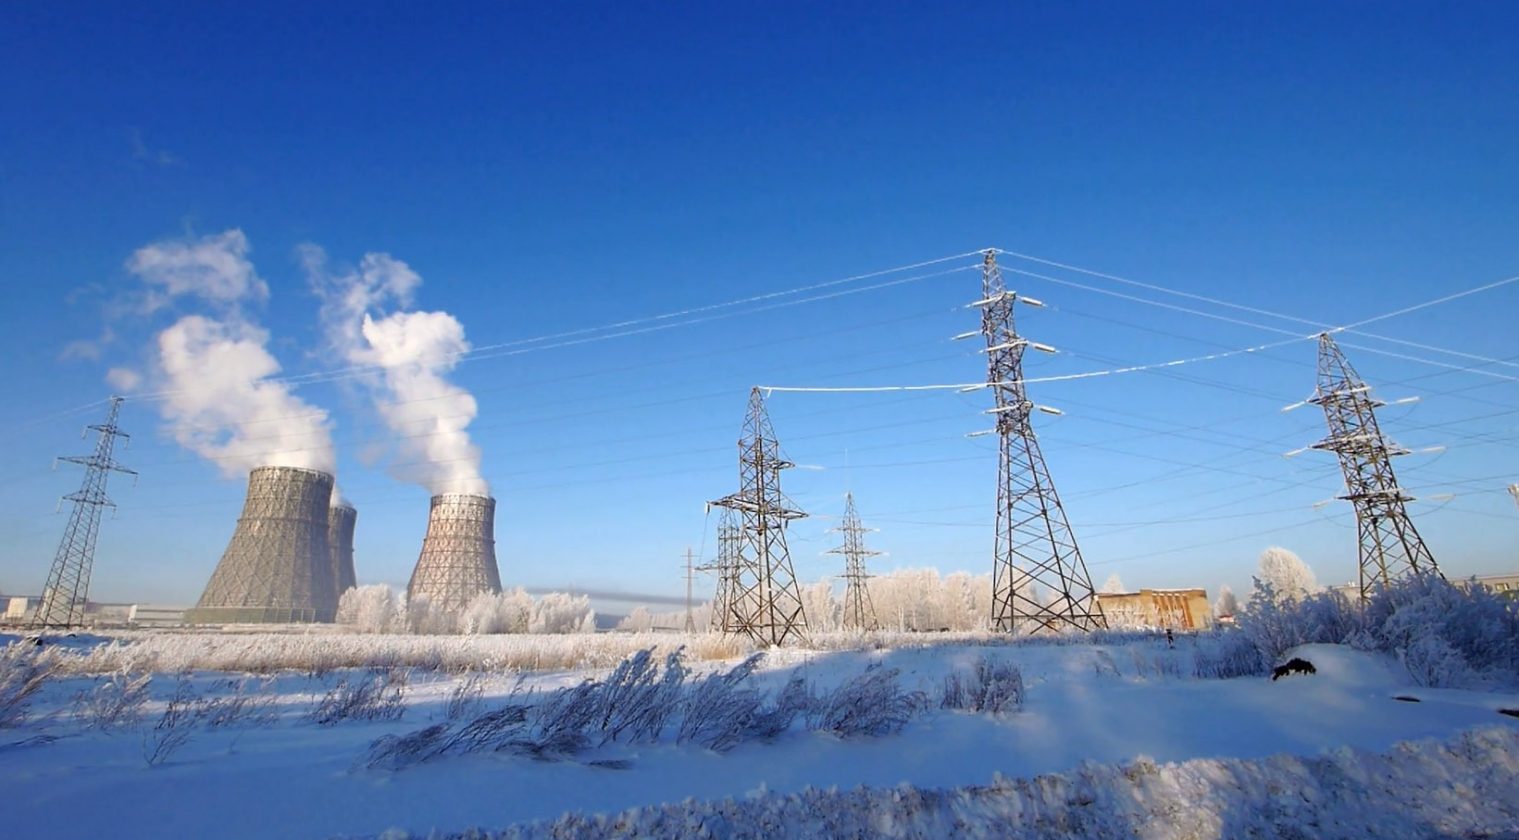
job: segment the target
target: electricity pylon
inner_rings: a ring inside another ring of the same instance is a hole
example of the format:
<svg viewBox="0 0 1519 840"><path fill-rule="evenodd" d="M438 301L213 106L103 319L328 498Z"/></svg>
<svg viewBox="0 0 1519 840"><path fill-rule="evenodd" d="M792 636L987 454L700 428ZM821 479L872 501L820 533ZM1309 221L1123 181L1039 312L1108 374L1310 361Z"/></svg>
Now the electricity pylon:
<svg viewBox="0 0 1519 840"><path fill-rule="evenodd" d="M1347 492L1338 498L1351 501L1356 514L1359 546L1359 592L1365 602L1376 588L1409 575L1441 574L1435 560L1407 514L1405 503L1415 500L1398 486L1391 459L1409 452L1391 443L1381 434L1374 409L1386 404L1370 396L1370 387L1358 375L1328 332L1320 334L1316 392L1307 402L1323 407L1329 432L1326 438L1310 447L1336 453L1342 470Z"/></svg>
<svg viewBox="0 0 1519 840"><path fill-rule="evenodd" d="M793 507L780 490L780 471L795 465L782 458L759 389L753 388L751 394L744 432L739 444L740 490L710 504L735 511L740 521L735 570L729 594L730 632L745 634L761 645L779 646L789 640L804 640L806 624L800 594L786 543L786 527L789 522L807 515Z"/></svg>
<svg viewBox="0 0 1519 840"><path fill-rule="evenodd" d="M1014 321L1014 303L1042 306L1039 302L1006 289L992 249L983 254L983 298L970 306L980 307L988 362L988 384L995 396L995 407L988 411L995 416L1000 448L996 530L994 554L992 613L993 628L1002 632L1087 631L1107 627L1086 567L1043 458L1029 417L1034 409L1057 415L1059 410L1034 404L1028 399L1022 372L1022 357L1027 348L1053 353L1053 348L1024 339L1017 334Z"/></svg>
<svg viewBox="0 0 1519 840"><path fill-rule="evenodd" d="M115 507L106 494L107 477L113 471L136 476L136 472L120 465L113 458L115 438L130 438L117 427L117 420L123 397L111 397L106 422L86 428L100 433L94 455L61 457L57 460L83 465L87 469L79 491L62 498L74 504L43 591L41 602L30 623L32 629L70 628L83 624L94 554L103 507Z"/></svg>
<svg viewBox="0 0 1519 840"><path fill-rule="evenodd" d="M1519 483L1509 485L1508 490L1511 495L1514 499L1517 505L1519 505Z"/></svg>
<svg viewBox="0 0 1519 840"><path fill-rule="evenodd" d="M734 588L733 582L737 571L737 547L740 540L740 528L735 522L735 513L729 509L723 509L717 529L717 556L715 562L697 567L698 571L716 573L716 585L707 629L725 633L734 632L730 594Z"/></svg>
<svg viewBox="0 0 1519 840"><path fill-rule="evenodd" d="M843 534L843 544L826 553L845 556L847 569L842 577L846 580L842 626L846 629L864 630L868 631L880 629L866 582L871 575L866 573L865 557L878 556L881 552L864 549L863 535L868 529L864 528L858 515L851 492L847 493L844 515L840 526L830 530Z"/></svg>
<svg viewBox="0 0 1519 840"><path fill-rule="evenodd" d="M685 572L686 592L685 609L684 632L689 633L695 633L695 625L692 610L692 587L695 570L693 563L694 558L692 549L688 546L685 555Z"/></svg>

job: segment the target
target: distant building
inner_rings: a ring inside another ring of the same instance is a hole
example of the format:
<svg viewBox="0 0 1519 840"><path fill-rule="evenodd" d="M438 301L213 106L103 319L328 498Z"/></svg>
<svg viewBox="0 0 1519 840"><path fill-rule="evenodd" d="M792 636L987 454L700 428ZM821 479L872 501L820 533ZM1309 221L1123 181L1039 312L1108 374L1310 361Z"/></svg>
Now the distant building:
<svg viewBox="0 0 1519 840"><path fill-rule="evenodd" d="M135 604L130 607L127 619L129 625L136 628L178 627L183 625L186 608Z"/></svg>
<svg viewBox="0 0 1519 840"><path fill-rule="evenodd" d="M8 599L6 609L3 616L3 620L8 623L19 623L27 619L30 599L25 596L12 596Z"/></svg>
<svg viewBox="0 0 1519 840"><path fill-rule="evenodd" d="M1451 579L1451 583L1462 589L1469 589L1473 582L1501 596L1512 599L1519 599L1519 573L1480 575ZM1359 599L1359 586L1356 582L1328 587L1333 591L1337 592L1352 600Z"/></svg>
<svg viewBox="0 0 1519 840"><path fill-rule="evenodd" d="M1120 629L1148 628L1190 630L1206 629L1214 625L1212 611L1205 589L1144 589L1129 593L1097 593L1098 602L1111 628Z"/></svg>

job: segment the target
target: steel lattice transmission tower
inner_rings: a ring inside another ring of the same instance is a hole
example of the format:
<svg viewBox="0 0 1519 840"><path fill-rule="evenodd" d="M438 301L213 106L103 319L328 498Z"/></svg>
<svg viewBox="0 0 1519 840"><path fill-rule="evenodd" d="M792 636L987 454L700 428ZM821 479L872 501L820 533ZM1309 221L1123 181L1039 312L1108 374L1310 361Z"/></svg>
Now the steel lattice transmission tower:
<svg viewBox="0 0 1519 840"><path fill-rule="evenodd" d="M716 587L712 601L708 629L725 633L734 632L735 624L732 619L732 600L730 594L735 587L734 582L738 568L738 546L741 540L741 529L735 521L736 515L732 509L723 509L717 526L717 556L714 562L697 567L699 571L716 573Z"/></svg>
<svg viewBox="0 0 1519 840"><path fill-rule="evenodd" d="M739 444L740 490L710 504L735 511L740 524L734 572L728 594L729 632L746 634L759 644L778 646L789 640L804 640L806 626L801 597L786 543L786 527L790 521L807 515L792 506L780 489L780 472L794 465L781 456L759 388L752 389L745 428Z"/></svg>
<svg viewBox="0 0 1519 840"><path fill-rule="evenodd" d="M1344 476L1347 493L1339 498L1350 501L1355 509L1359 542L1359 589L1363 602L1377 588L1409 575L1440 573L1435 560L1407 514L1405 504L1414 499L1398 486L1391 459L1409 452L1391 443L1381 434L1374 409L1386 404L1370 396L1370 387L1358 375L1328 332L1319 336L1319 351L1316 393L1308 402L1323 407L1328 427L1328 437L1311 447L1336 453Z"/></svg>
<svg viewBox="0 0 1519 840"><path fill-rule="evenodd" d="M1058 410L1036 405L1028 399L1022 372L1022 356L1028 347L1051 353L1053 348L1027 341L1015 332L1014 303L1042 306L1039 302L1006 289L992 249L984 253L982 299L971 306L980 307L988 362L988 385L995 395L994 413L1000 449L992 608L992 628L1005 632L1026 631L1032 633L1070 629L1088 631L1106 627L1090 577L1039 448L1030 418L1034 409L1058 414Z"/></svg>
<svg viewBox="0 0 1519 840"><path fill-rule="evenodd" d="M87 469L80 490L63 498L74 504L45 585L41 601L30 626L35 629L75 627L83 623L95 550L103 507L115 507L106 494L107 478L112 471L136 476L136 472L114 461L113 452L116 438L129 439L129 435L118 428L117 421L123 397L112 397L105 423L86 427L100 435L93 455L64 457L59 460L82 465Z"/></svg>
<svg viewBox="0 0 1519 840"><path fill-rule="evenodd" d="M863 534L868 530L862 524L851 493L847 493L845 511L840 526L831 530L843 534L843 544L826 553L841 555L846 559L844 607L842 624L845 629L868 630L880 629L866 581L870 576L865 569L865 557L878 556L882 553L864 548Z"/></svg>

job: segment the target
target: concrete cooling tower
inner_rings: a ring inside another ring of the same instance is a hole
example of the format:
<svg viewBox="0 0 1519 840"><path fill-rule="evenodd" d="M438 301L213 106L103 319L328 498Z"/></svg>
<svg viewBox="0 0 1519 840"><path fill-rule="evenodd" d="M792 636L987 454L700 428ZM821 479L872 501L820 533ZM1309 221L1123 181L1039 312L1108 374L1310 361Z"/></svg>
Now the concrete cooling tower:
<svg viewBox="0 0 1519 840"><path fill-rule="evenodd" d="M246 623L331 622L335 617L337 597L333 553L329 543L329 507L334 478L325 472L289 467L259 467L250 472L245 504L233 535L196 607L186 612L187 623Z"/></svg>
<svg viewBox="0 0 1519 840"><path fill-rule="evenodd" d="M430 516L420 555L407 589L409 601L424 596L433 607L449 612L457 612L477 595L484 592L497 593L501 590L499 573L494 550L494 520L495 500L491 497L466 494L440 494L432 497Z"/></svg>
<svg viewBox="0 0 1519 840"><path fill-rule="evenodd" d="M335 598L340 598L343 593L356 586L356 576L354 563L353 542L357 514L355 508L347 504L338 504L331 507L329 511L328 540L332 559L332 566L336 584Z"/></svg>

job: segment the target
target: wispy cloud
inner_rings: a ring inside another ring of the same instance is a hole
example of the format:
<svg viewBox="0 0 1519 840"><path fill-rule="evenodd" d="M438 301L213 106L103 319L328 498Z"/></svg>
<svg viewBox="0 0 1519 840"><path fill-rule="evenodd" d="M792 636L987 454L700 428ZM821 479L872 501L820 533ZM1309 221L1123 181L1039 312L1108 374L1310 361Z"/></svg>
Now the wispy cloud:
<svg viewBox="0 0 1519 840"><path fill-rule="evenodd" d="M128 136L133 160L141 164L166 167L184 164L183 160L165 149L152 149L146 144L141 129L133 127L128 130Z"/></svg>

